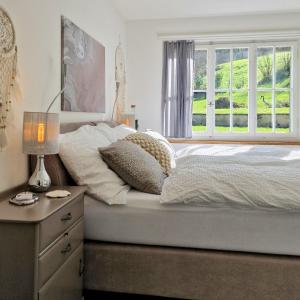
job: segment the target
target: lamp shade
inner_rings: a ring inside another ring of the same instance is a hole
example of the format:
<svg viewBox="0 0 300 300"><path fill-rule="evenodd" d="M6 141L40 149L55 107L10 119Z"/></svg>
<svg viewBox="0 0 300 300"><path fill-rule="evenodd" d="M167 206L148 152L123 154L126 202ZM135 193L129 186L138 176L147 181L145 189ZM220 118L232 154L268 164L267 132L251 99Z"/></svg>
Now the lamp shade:
<svg viewBox="0 0 300 300"><path fill-rule="evenodd" d="M129 127L134 128L135 128L135 114L131 113L125 113L121 114L121 123Z"/></svg>
<svg viewBox="0 0 300 300"><path fill-rule="evenodd" d="M27 154L45 155L54 154L58 153L59 149L58 141L59 129L59 114L55 113L29 112L24 112L23 129L23 152Z"/></svg>

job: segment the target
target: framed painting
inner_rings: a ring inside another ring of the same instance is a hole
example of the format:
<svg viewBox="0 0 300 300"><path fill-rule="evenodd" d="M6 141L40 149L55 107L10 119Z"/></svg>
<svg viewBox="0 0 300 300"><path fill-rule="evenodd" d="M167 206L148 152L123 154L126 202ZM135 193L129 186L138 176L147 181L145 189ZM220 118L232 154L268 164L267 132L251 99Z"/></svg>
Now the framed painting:
<svg viewBox="0 0 300 300"><path fill-rule="evenodd" d="M61 51L62 59L61 69L62 73L62 87L65 87L61 100L61 111L83 112L105 113L105 47L76 25L65 17L62 17Z"/></svg>

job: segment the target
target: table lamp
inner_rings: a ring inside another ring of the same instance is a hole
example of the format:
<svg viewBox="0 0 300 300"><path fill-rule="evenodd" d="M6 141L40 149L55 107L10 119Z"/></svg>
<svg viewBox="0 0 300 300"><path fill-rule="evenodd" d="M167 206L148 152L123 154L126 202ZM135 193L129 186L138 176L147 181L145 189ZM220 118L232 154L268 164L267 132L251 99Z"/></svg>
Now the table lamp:
<svg viewBox="0 0 300 300"><path fill-rule="evenodd" d="M32 192L44 192L48 190L51 184L51 180L45 168L44 161L44 155L58 154L59 150L58 138L59 132L59 114L55 113L31 112L24 112L23 129L23 153L33 155L37 155L37 160L36 167L34 172L29 180L29 186Z"/></svg>
<svg viewBox="0 0 300 300"><path fill-rule="evenodd" d="M128 113L124 113L122 114L121 115L121 123L129 127L134 128L135 128L135 115L133 114Z"/></svg>

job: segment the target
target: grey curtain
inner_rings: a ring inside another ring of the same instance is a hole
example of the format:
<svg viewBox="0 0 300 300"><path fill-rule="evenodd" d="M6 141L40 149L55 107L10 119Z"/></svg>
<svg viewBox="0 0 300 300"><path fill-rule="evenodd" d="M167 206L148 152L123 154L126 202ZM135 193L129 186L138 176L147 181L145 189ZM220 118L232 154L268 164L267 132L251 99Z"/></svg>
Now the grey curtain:
<svg viewBox="0 0 300 300"><path fill-rule="evenodd" d="M166 137L184 138L188 138L192 137L192 112L193 90L193 76L194 54L195 45L193 41L175 41L173 42L164 42L163 57L163 67L162 90L162 106L163 132Z"/></svg>

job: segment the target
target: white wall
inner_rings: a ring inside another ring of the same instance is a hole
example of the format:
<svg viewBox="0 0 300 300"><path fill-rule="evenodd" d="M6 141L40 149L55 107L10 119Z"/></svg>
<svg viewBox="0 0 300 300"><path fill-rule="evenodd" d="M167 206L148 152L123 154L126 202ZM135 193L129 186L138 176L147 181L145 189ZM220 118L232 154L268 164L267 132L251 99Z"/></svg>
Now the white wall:
<svg viewBox="0 0 300 300"><path fill-rule="evenodd" d="M27 180L28 172L26 156L22 154L21 144L23 111L45 111L50 101L60 89L60 19L63 14L104 45L106 49L106 114L61 113L61 122L84 120L97 120L110 117L115 94L114 73L114 55L120 36L124 47L126 47L125 30L125 23L112 6L110 0L4 0L0 0L0 5L6 9L13 20L16 30L19 55L18 54L19 81L21 92L17 98L11 116L8 130L9 146L4 152L0 152L0 192L23 183ZM61 106L58 102L52 111L59 111Z"/></svg>
<svg viewBox="0 0 300 300"><path fill-rule="evenodd" d="M283 15L272 15L238 16L214 17L207 18L147 21L133 21L127 23L128 64L128 96L129 102L136 105L136 114L140 124L140 129L150 128L154 130L161 131L161 89L162 67L162 41L158 39L157 34L162 33L184 34L185 33L219 33L226 32L228 33L244 31L246 32L296 29L300 29L300 14L287 14Z"/></svg>

